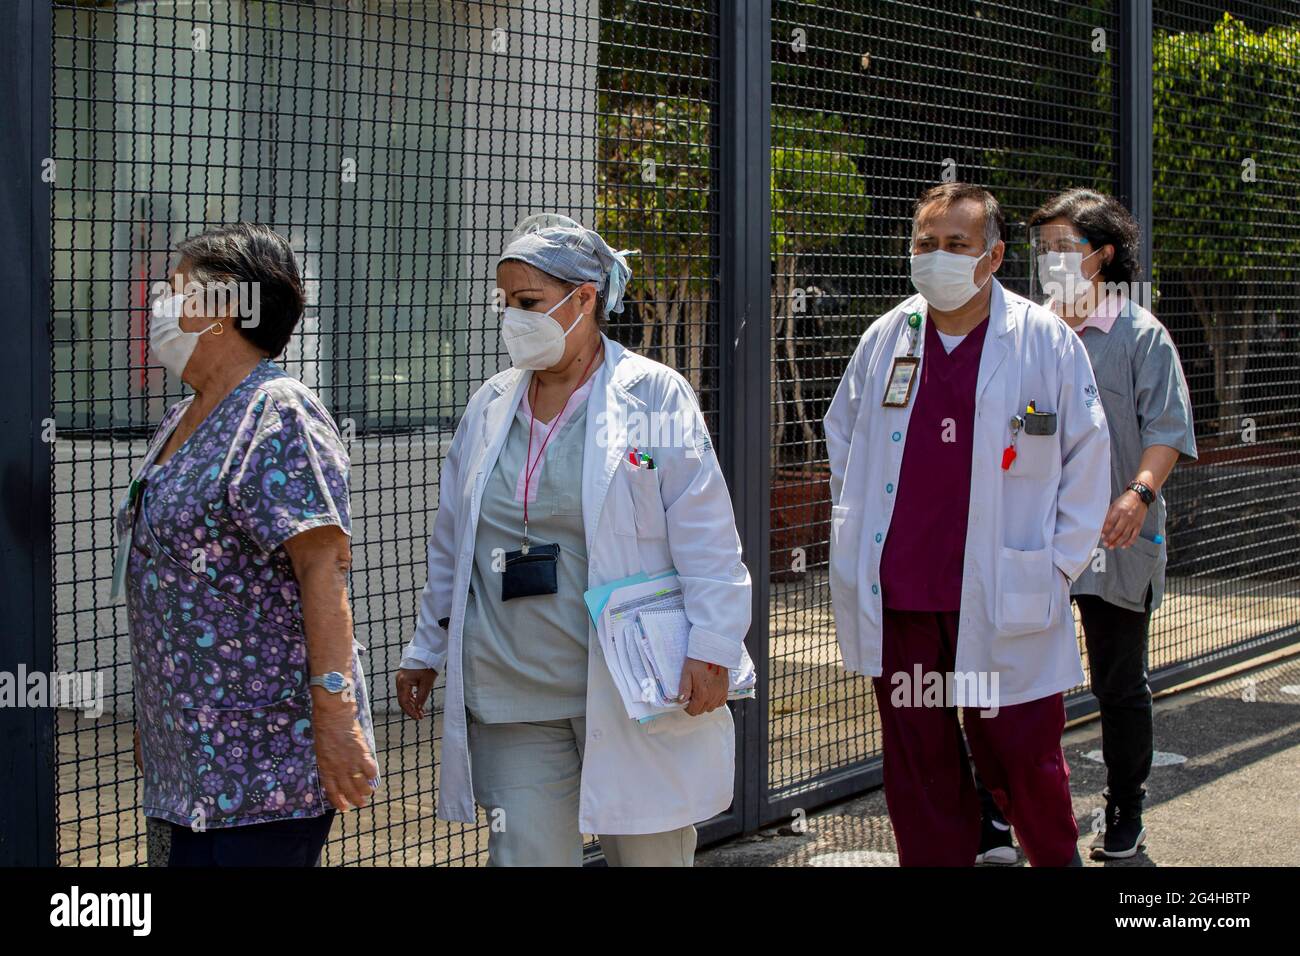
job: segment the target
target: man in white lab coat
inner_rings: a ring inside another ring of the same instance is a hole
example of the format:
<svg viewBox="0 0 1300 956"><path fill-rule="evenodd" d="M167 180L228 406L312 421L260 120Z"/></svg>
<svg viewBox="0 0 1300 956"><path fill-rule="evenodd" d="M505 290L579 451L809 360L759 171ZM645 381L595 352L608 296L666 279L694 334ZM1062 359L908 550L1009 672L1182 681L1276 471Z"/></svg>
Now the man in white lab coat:
<svg viewBox="0 0 1300 956"><path fill-rule="evenodd" d="M918 294L878 318L864 333L824 420L834 500L830 581L839 642L847 669L872 675L882 723L885 791L902 865L972 865L979 847L981 813L955 708L963 706L966 736L977 771L1012 824L1032 865L1077 864L1077 832L1060 738L1064 723L1063 692L1083 681L1069 594L1070 585L1089 565L1109 504L1109 435L1091 368L1077 336L1053 313L1003 289L994 277L1003 259L1003 216L993 195L969 184L949 183L931 189L918 200L913 225L911 272Z"/></svg>

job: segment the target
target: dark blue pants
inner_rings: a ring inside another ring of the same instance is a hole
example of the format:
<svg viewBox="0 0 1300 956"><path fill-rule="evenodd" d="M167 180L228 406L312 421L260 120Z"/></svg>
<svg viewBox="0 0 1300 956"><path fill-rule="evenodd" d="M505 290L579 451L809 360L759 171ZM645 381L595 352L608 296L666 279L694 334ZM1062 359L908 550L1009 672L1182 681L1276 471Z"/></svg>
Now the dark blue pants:
<svg viewBox="0 0 1300 956"><path fill-rule="evenodd" d="M236 827L210 829L198 833L188 826L171 824L171 846L168 867L310 867L318 865L321 851L330 831L335 812L331 809L323 815L311 818L289 819Z"/></svg>

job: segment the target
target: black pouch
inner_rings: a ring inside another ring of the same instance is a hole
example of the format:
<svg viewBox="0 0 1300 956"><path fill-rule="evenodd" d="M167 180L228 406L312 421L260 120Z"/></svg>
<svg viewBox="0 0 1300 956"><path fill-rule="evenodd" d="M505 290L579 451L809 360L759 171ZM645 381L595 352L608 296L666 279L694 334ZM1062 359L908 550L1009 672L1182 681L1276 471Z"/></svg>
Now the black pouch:
<svg viewBox="0 0 1300 956"><path fill-rule="evenodd" d="M1055 434L1057 429L1057 414L1050 412L1034 412L1024 414L1024 432L1028 435L1049 436Z"/></svg>
<svg viewBox="0 0 1300 956"><path fill-rule="evenodd" d="M530 545L527 555L519 550L506 552L504 570L502 574L502 602L520 597L553 594L558 592L557 574L559 551L559 544Z"/></svg>

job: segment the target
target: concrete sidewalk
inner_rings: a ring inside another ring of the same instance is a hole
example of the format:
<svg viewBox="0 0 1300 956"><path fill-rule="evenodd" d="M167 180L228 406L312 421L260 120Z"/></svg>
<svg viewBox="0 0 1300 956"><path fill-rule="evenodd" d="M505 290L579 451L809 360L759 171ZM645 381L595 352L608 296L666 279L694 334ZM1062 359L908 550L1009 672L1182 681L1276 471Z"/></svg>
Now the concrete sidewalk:
<svg viewBox="0 0 1300 956"><path fill-rule="evenodd" d="M1166 694L1157 700L1155 722L1156 762L1150 778L1144 820L1148 830L1148 845L1135 858L1105 864L1088 859L1094 820L1101 821L1106 768L1100 763L1100 723L1094 719L1068 729L1062 741L1071 770L1071 788L1080 831L1080 851L1087 866L1300 866L1300 657L1293 654ZM882 789L811 814L801 834L787 824L704 851L696 858L699 866L891 866L898 865Z"/></svg>

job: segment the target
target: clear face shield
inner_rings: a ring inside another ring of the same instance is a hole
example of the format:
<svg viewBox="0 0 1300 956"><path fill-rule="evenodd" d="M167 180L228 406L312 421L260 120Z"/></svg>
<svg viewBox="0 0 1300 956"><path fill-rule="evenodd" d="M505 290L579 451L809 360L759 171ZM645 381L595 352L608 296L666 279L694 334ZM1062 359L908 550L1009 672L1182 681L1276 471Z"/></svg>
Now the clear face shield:
<svg viewBox="0 0 1300 956"><path fill-rule="evenodd" d="M1030 231L1031 272L1030 281L1031 299L1037 302L1054 306L1081 302L1092 296L1092 284L1089 276L1096 270L1093 266L1095 250L1080 230L1069 224L1049 223L1033 227Z"/></svg>

